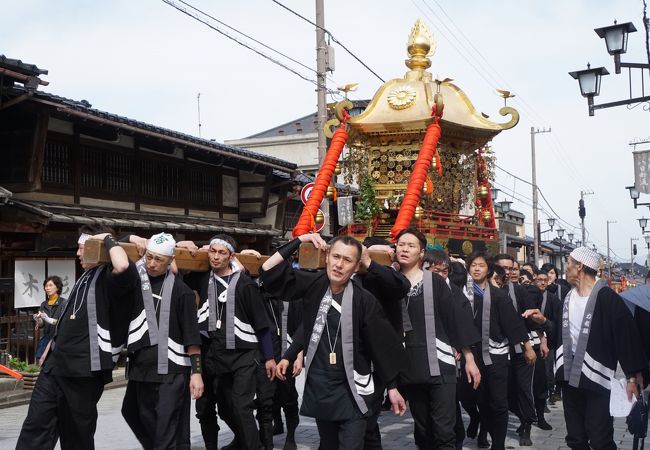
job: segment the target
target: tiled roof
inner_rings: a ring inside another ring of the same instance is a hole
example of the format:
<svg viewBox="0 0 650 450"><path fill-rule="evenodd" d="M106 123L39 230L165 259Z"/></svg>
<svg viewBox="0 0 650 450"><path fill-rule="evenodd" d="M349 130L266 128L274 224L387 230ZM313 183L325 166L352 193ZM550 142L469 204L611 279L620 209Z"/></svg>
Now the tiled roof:
<svg viewBox="0 0 650 450"><path fill-rule="evenodd" d="M47 75L49 71L42 69L38 68L36 65L25 63L20 60L16 59L8 58L4 55L0 55L0 67L8 69L30 76Z"/></svg>
<svg viewBox="0 0 650 450"><path fill-rule="evenodd" d="M217 232L242 235L280 236L281 232L266 225L221 219L173 214L128 211L110 208L59 204L20 200L11 200L10 204L38 215L46 219L48 223L62 223L84 225L99 224L130 229L143 229L177 231L194 231Z"/></svg>
<svg viewBox="0 0 650 450"><path fill-rule="evenodd" d="M311 134L317 132L317 113L313 113L272 128L244 138L245 139L261 138L276 137L286 135L292 135ZM354 107L352 111L352 116L356 115L364 110L370 102L370 100L353 100Z"/></svg>
<svg viewBox="0 0 650 450"><path fill-rule="evenodd" d="M98 118L153 132L172 138L179 139L187 142L187 145L197 144L215 149L224 152L230 153L235 157L240 156L257 160L261 165L265 163L291 171L297 169L297 165L291 162L270 156L254 152L237 147L200 138L187 134L139 121L126 117L92 108L92 106L88 101L84 100L79 101L59 96L41 91L34 92L34 98L39 99L58 104L66 108L85 113ZM17 87L13 88L20 93L24 92L23 88Z"/></svg>

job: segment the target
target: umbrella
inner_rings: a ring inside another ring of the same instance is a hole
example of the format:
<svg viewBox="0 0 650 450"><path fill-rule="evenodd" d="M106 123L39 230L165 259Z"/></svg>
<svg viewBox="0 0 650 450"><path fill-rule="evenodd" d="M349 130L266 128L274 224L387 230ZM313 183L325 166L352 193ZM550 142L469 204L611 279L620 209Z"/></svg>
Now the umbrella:
<svg viewBox="0 0 650 450"><path fill-rule="evenodd" d="M650 312L650 284L645 284L647 285L642 285L632 288L626 290L620 293L621 297L624 299L626 304L634 315L634 307L637 306L649 312Z"/></svg>

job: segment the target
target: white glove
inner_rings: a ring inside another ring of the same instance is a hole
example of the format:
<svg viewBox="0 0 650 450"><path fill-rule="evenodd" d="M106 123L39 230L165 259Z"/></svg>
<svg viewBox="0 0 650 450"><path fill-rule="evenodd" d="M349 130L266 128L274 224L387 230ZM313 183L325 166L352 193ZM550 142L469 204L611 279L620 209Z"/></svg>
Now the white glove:
<svg viewBox="0 0 650 450"><path fill-rule="evenodd" d="M40 315L43 321L51 325L55 325L58 321L55 319L51 318L45 313L41 312Z"/></svg>

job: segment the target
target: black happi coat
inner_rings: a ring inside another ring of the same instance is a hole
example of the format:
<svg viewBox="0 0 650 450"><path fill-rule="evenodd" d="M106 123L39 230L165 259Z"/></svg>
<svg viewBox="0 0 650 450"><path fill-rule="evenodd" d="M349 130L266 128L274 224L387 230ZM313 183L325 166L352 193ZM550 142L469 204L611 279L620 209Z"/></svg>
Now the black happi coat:
<svg viewBox="0 0 650 450"><path fill-rule="evenodd" d="M493 286L488 282L487 289L490 289L490 294L491 300L490 307L489 344L488 342L490 356L493 361L498 360L507 361L509 358L509 345L519 343L528 338L528 333L523 321L513 306L512 301L503 290ZM474 323L477 330L482 334L482 324L483 296L474 293L473 307L474 315ZM482 349L487 344L482 342L475 353L475 358L479 358L483 362Z"/></svg>
<svg viewBox="0 0 650 450"><path fill-rule="evenodd" d="M604 280L599 280L594 289L601 283L604 285L597 293L591 318L583 318L580 337L587 335L587 342L582 363L579 367L571 367L570 374L568 360L571 365L576 365L580 351L580 339L577 344L576 355L572 355L571 340L563 338L563 326L556 327L556 339L559 344L556 350L555 368L557 381L566 382L573 386L607 394L611 388L611 380L615 375L618 362L627 377L648 368L648 358L645 353L631 313L620 296L605 284ZM562 325L569 325L568 312L571 305L571 296L577 292L573 288L565 300L565 304L563 308ZM589 315L589 303L585 310L585 316ZM571 377L573 372L580 377Z"/></svg>
<svg viewBox="0 0 650 450"><path fill-rule="evenodd" d="M234 322L234 328L235 350L251 350L259 348L257 333L270 326L268 319L264 311L263 297L255 281L241 271L236 286L229 285L228 290L235 288ZM226 329L225 325L218 330L209 330L209 320L211 315L217 316L217 311L210 311L208 295L209 280L212 275L212 270L205 272L195 272L185 276L185 283L199 294L200 300L197 313L200 332L205 337L218 340L220 349L226 350ZM227 319L226 304L220 304L217 300L217 307L223 309L221 319L224 325ZM219 283L215 281L214 285L217 290L216 296L222 293L225 288Z"/></svg>
<svg viewBox="0 0 650 450"><path fill-rule="evenodd" d="M79 377L103 376L105 383L110 381L113 367L126 343L130 315L138 288L138 274L134 264L130 262L127 270L119 274L113 274L111 265L100 266L85 271L75 284L66 303L59 309L60 315L54 332L53 345L43 365L42 370L58 376ZM70 319L74 313L76 319Z"/></svg>
<svg viewBox="0 0 650 450"><path fill-rule="evenodd" d="M374 295L381 305L389 321L400 337L403 333L402 312L401 300L405 297L409 290L410 284L407 278L399 272L390 267L384 266L372 261L365 274L355 276L362 284L364 288Z"/></svg>
<svg viewBox="0 0 650 450"><path fill-rule="evenodd" d="M180 276L169 272L168 277L174 277L170 300L168 324L160 324L163 307L164 295L152 317L147 314L141 289L136 297L129 327L129 336L127 344L127 348L129 355L129 378L138 381L162 381L165 374L190 373L190 360L186 348L192 345L202 345L197 320L197 311L194 292L182 281ZM162 336L161 330L168 326L168 338L163 340L166 345L167 373L161 373L158 368L160 356L158 346ZM165 275L154 278L149 278L153 291L158 292L165 279ZM158 339L152 342L150 327L151 322L157 323Z"/></svg>
<svg viewBox="0 0 650 450"><path fill-rule="evenodd" d="M536 303L541 297L541 291L533 285L527 286L510 282L502 288L513 303L518 314L518 320L522 322L528 331L528 338L533 346L539 346L540 342L539 332L542 328L531 319L524 319L520 316L528 309L532 309L536 307ZM519 344L513 345L515 353L522 353L523 349ZM513 292L515 297L513 300Z"/></svg>
<svg viewBox="0 0 650 450"><path fill-rule="evenodd" d="M430 363L434 356L427 353L435 351L440 375L445 383L456 383L456 369L455 350L469 347L480 342L481 338L473 324L472 310L469 301L459 289L452 291L443 278L428 271L424 271L423 276L431 278L432 296L427 296L422 282L416 287L417 291L410 298L408 306L408 312L411 328L405 332L405 346L408 357L408 369L404 371L400 380L400 384L409 384L430 383L434 380ZM428 330L426 324L424 302L433 302L435 330Z"/></svg>
<svg viewBox="0 0 650 450"><path fill-rule="evenodd" d="M385 382L390 383L395 380L406 363L405 353L397 334L389 323L379 303L371 293L364 289L358 281L351 280L353 289L352 306L352 343L354 374L347 374L349 382L352 376L357 393L365 403L365 408L360 407L361 413L365 414L372 403L373 396L382 394L374 391L373 376L371 372L371 366ZM321 302L329 288L329 280L325 271L315 272L308 272L292 269L285 261L262 273L260 278L263 286L268 292L289 301L302 299L303 309L303 342L309 342ZM305 358L314 357L306 354ZM326 334L321 339L327 339Z"/></svg>

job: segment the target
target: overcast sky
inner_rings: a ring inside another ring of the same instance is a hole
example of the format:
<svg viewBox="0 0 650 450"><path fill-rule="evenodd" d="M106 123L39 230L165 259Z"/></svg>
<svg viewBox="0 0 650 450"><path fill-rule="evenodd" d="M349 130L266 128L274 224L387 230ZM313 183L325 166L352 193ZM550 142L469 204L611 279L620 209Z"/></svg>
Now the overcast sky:
<svg viewBox="0 0 650 450"><path fill-rule="evenodd" d="M521 113L520 124L493 139L498 165L524 179L531 180L530 127L552 127L552 133L537 135L537 182L566 229L580 226L577 211L580 190L595 192L586 198L588 239L606 254L606 220L618 221L610 226L612 256L629 262L631 238L639 238L639 262L645 258L645 245L636 218L650 215L644 206L635 211L625 187L633 183L632 140L650 138L649 113L642 105L630 110L624 106L597 111L595 117L588 117L586 100L579 95L578 84L566 72L586 68L587 62L614 72L613 62L593 28L630 21L641 31L631 34L625 61L646 63L641 0L600 1L444 0L325 0L325 27L385 80L402 77L405 72L406 43L410 29L418 17L430 26L438 43L430 72L454 79L454 83L466 92L476 107L497 122L506 121L497 114L502 102L493 89L507 89L517 95L508 102ZM220 141L245 137L310 113L317 109L314 85L260 57L159 0L64 1L28 0L4 4L0 40L0 53L49 70L47 91L78 100L86 99L96 108L197 135L197 92L201 93L202 136ZM315 69L315 33L313 27L269 0L210 1L192 0L191 4L310 67ZM352 82L361 83L353 98L371 98L382 83L336 45L336 68L327 87ZM512 207L526 214L527 234L532 235L531 187L498 170L496 184L514 200ZM627 74L605 76L598 103L623 99L628 95ZM279 0L296 11L313 20L315 7L313 0ZM549 215L557 217L541 199L543 230ZM289 64L311 79L314 73L293 63Z"/></svg>

